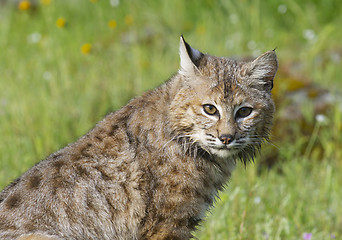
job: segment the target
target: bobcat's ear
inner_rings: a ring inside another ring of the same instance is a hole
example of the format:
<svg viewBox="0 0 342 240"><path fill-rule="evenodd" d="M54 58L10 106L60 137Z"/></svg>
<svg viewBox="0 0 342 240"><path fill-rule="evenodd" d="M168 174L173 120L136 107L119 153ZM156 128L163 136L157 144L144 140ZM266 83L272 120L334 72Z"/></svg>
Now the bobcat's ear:
<svg viewBox="0 0 342 240"><path fill-rule="evenodd" d="M184 75L190 75L194 74L197 69L198 71L198 61L203 55L203 53L202 53L196 49L192 48L189 44L185 42L185 41L182 35L180 38L180 46L179 50L180 58L180 70L178 71Z"/></svg>
<svg viewBox="0 0 342 240"><path fill-rule="evenodd" d="M275 50L269 51L263 54L251 62L246 64L241 71L241 76L246 79L248 85L256 88L270 91L273 87L273 80L277 71L278 67L278 62Z"/></svg>

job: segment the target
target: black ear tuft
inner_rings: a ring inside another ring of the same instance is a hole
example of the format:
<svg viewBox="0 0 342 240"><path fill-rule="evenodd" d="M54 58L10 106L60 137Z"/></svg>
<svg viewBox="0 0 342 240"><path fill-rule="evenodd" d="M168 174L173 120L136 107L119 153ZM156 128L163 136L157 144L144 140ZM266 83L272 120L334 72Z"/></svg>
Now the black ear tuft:
<svg viewBox="0 0 342 240"><path fill-rule="evenodd" d="M190 74L194 73L194 68L197 68L198 66L198 61L203 55L203 53L202 53L196 49L193 48L184 40L183 35L181 35L180 40L180 48L179 50L181 62L181 67L180 71L184 74Z"/></svg>

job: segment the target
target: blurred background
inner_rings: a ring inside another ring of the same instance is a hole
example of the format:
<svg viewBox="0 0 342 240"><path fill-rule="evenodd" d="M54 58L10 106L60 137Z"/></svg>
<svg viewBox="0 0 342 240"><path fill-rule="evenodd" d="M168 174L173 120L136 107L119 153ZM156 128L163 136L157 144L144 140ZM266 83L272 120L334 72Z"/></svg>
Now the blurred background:
<svg viewBox="0 0 342 240"><path fill-rule="evenodd" d="M161 84L176 72L179 66L178 46L181 33L194 48L218 56L228 56L238 59L251 59L266 51L276 48L280 67L274 82L273 94L277 107L277 113L270 143L263 148L259 157L246 167L240 164L218 202L196 234L198 239L342 239L342 174L342 50L342 3L338 0L294 0L282 1L240 0L167 0L163 1L145 0L72 0L68 1L46 0L0 0L0 189L41 159L83 135L109 112L117 110L133 97Z"/></svg>

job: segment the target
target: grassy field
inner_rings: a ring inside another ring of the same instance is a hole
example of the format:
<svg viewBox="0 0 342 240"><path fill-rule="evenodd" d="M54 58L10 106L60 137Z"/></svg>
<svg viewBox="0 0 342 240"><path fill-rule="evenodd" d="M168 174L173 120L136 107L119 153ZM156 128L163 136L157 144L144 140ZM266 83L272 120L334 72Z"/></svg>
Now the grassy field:
<svg viewBox="0 0 342 240"><path fill-rule="evenodd" d="M221 56L254 56L277 47L281 70L275 80L275 85L280 85L292 78L304 79L335 93L342 89L342 43L342 4L337 0L240 1L188 0L145 1L129 0L82 0L63 1L51 0L34 1L29 5L24 0L18 5L9 0L0 3L0 189L41 159L83 135L109 112L117 109L133 97L160 84L177 71L179 65L178 52L179 37L182 33L192 46L206 52ZM239 165L225 192L196 234L198 239L303 239L307 240L342 239L342 174L342 105L334 104L324 112L324 121L315 121L316 117L306 113L311 108L309 100L303 112L311 127L302 135L303 125L295 121L291 122L291 131L284 125L276 126L286 133L283 137L276 137L268 151L275 152L280 160L274 168L267 170L261 164L264 154L256 160L255 164Z"/></svg>

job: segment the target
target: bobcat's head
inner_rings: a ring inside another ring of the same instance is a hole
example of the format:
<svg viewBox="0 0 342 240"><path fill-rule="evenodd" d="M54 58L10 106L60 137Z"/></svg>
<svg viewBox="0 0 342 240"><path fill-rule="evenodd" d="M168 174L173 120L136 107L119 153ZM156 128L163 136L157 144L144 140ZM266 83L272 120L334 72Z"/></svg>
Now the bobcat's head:
<svg viewBox="0 0 342 240"><path fill-rule="evenodd" d="M188 150L203 150L212 157L223 159L239 157L244 161L255 155L255 149L260 148L261 143L268 138L269 133L275 108L271 96L271 90L273 86L273 79L276 73L278 65L275 51L269 51L250 62L239 62L221 57L216 57L204 54L188 45L181 36L180 49L181 66L178 75L181 86L171 105L171 123L173 130Z"/></svg>

